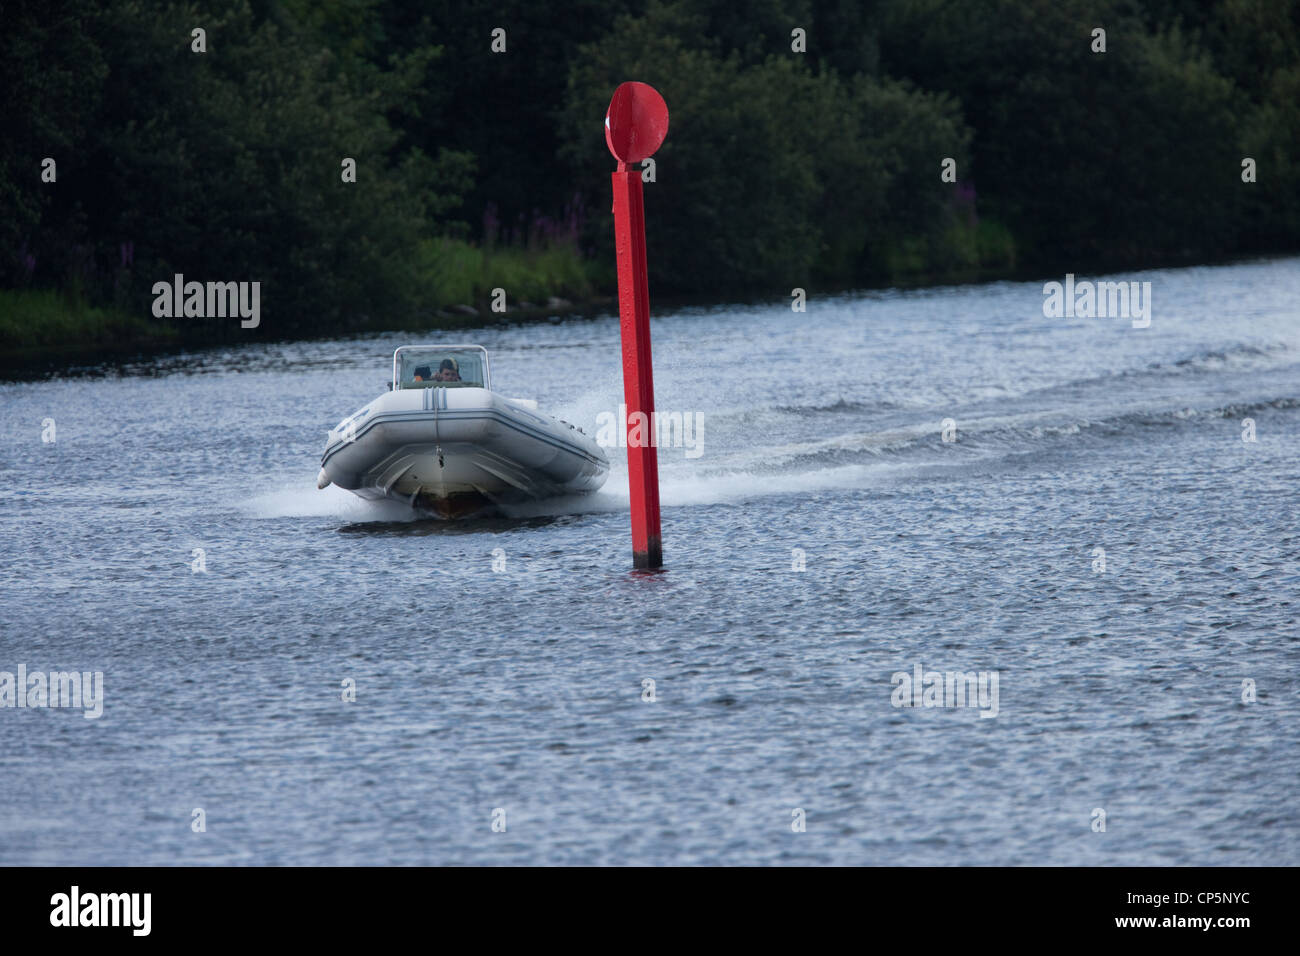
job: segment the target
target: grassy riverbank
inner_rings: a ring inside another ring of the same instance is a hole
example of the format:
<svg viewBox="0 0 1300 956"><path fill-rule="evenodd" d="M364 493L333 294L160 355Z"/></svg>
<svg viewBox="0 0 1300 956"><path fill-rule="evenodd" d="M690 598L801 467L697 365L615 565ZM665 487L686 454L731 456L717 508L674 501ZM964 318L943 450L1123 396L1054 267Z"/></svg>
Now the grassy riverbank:
<svg viewBox="0 0 1300 956"><path fill-rule="evenodd" d="M420 307L405 313L362 314L335 320L289 312L263 287L258 337L295 338L384 330L417 331L471 327L504 320L515 321L586 311L612 304L617 292L613 258L585 259L573 242L512 246L482 245L459 239L441 238L421 241L415 261L414 283L420 290ZM0 354L14 355L199 345L232 340L235 326L223 320L154 318L151 296L138 296L131 307L93 304L76 291L0 289ZM962 223L931 239L888 242L875 249L877 271L886 282L957 281L1003 276L1015 268L1015 245L1002 227ZM505 313L495 309L496 290L504 291ZM777 293L767 288L736 291L736 295ZM151 289L151 283L136 278L132 286ZM818 284L804 280L811 295Z"/></svg>
<svg viewBox="0 0 1300 956"><path fill-rule="evenodd" d="M528 249L515 247L483 248L463 240L435 239L420 244L417 282L424 291L421 308L407 314L355 315L350 321L326 322L283 312L275 299L262 298L259 336L298 338L306 335L339 334L377 330L429 330L479 326L496 321L546 317L601 306L611 302L615 279L612 272L582 258L573 246L559 244ZM0 356L76 354L101 349L117 352L219 342L233 338L231 322L203 319L159 319L152 316L151 298L143 298L132 308L93 304L78 292L44 289L0 290ZM505 290L505 314L492 310L495 289Z"/></svg>
<svg viewBox="0 0 1300 956"><path fill-rule="evenodd" d="M48 290L0 290L0 352L74 351L95 346L128 343L144 346L163 346L178 342L181 337L179 331L162 320L141 317L120 309L91 305L77 293Z"/></svg>
<svg viewBox="0 0 1300 956"><path fill-rule="evenodd" d="M582 301L589 299L614 281L614 275L601 276L595 264L583 259L573 245L563 244L531 249L508 247L488 248L455 239L433 239L421 243L417 264L422 280L429 288L425 299L436 309L446 310L459 305L471 305L483 311L490 310L494 289L505 290L507 306L516 309L543 306L552 298Z"/></svg>
<svg viewBox="0 0 1300 956"><path fill-rule="evenodd" d="M346 321L330 322L282 309L275 299L263 296L259 329L243 330L236 319L156 319L147 299L134 309L92 304L75 292L50 290L0 290L0 365L11 371L38 364L48 369L134 354L257 341L287 341L388 331L430 335L503 323L542 321L559 316L592 315L617 310L617 287L612 261L583 259L573 246L484 248L462 240L428 240L419 250L420 283L427 291L421 307L407 314L379 313L357 315ZM874 282L807 282L808 299L866 288L911 288L1003 280L1032 280L1057 274L1018 263L1017 244L1007 229L991 221L960 223L931 238L885 241L873 250ZM656 311L720 302L788 304L788 291L764 287L693 294L651 291ZM1126 263L1128 269L1171 267L1232 260L1161 260ZM1100 273L1114 271L1116 263L1099 261L1075 269ZM494 289L506 291L506 312L493 310Z"/></svg>

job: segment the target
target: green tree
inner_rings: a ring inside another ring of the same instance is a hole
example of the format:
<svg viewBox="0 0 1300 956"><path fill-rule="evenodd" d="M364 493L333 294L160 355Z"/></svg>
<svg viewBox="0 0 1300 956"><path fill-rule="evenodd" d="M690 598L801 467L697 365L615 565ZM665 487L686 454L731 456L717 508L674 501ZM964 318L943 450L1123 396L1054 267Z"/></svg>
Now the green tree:
<svg viewBox="0 0 1300 956"><path fill-rule="evenodd" d="M459 203L472 173L472 157L444 149L432 157L405 144L384 116L391 103L422 81L428 54L394 63L390 71L359 76L337 69L335 54L269 18L258 18L246 2L228 4L220 13L197 5L110 0L93 18L93 36L105 62L86 122L72 132L67 176L61 172L58 205L33 229L34 244L55 254L69 223L82 223L94 254L101 294L110 287L133 310L148 309L153 283L179 272L196 279L261 281L264 324L275 333L302 332L368 317L410 315L426 295L416 263L418 241L436 231L437 218ZM343 183L340 164L345 157L357 160L357 183ZM208 53L191 51L191 29L205 29ZM132 268L122 270L119 249L128 241L134 248Z"/></svg>
<svg viewBox="0 0 1300 956"><path fill-rule="evenodd" d="M810 278L849 278L869 268L871 243L893 227L918 236L937 229L952 191L939 182L939 158L950 154L964 159L967 135L954 102L863 77L843 82L833 70L813 73L805 59L788 51L745 67L737 50L722 56L704 29L706 18L689 4L652 3L643 17L624 17L607 38L583 48L572 71L564 123L573 179L591 184L590 207L603 210L593 225L593 246L610 250L609 171L614 167L597 124L617 83L632 77L651 84L665 96L671 115L669 138L656 156L656 183L647 186L648 250L654 282L668 289L788 289Z"/></svg>
<svg viewBox="0 0 1300 956"><path fill-rule="evenodd" d="M68 258L57 253L83 239L84 233L76 215L66 215L51 231L51 241L43 245L35 233L53 203L73 182L109 66L93 35L96 8L78 0L53 0L39 5L0 0L0 131L0 263L0 282L26 282L30 264L34 263L37 278L47 282L64 281ZM41 183L42 160L46 157L55 159L58 185Z"/></svg>

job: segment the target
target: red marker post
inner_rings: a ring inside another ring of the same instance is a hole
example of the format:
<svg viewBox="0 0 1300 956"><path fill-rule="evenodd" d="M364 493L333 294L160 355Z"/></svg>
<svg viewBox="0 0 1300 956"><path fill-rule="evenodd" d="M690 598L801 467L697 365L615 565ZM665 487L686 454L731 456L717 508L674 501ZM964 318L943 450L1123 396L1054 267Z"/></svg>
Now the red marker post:
<svg viewBox="0 0 1300 956"><path fill-rule="evenodd" d="M667 106L658 92L642 82L625 82L616 89L605 117L605 136L609 150L619 163L612 175L625 401L627 413L629 480L634 569L661 568L662 556L657 450L650 438L654 408L642 181L640 169L629 169L629 164L642 162L656 151L665 138L669 120ZM631 421L641 412L638 447L633 447Z"/></svg>

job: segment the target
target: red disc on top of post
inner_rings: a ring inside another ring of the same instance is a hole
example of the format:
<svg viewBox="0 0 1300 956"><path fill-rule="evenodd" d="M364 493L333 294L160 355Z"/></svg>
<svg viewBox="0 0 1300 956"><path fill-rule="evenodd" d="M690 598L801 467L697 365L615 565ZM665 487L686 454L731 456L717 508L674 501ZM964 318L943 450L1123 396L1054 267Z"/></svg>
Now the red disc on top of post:
<svg viewBox="0 0 1300 956"><path fill-rule="evenodd" d="M661 145L668 131L669 114L664 100L655 89L643 82L623 82L615 91L605 117L605 135L608 148L615 158L625 163L639 162L651 156Z"/></svg>

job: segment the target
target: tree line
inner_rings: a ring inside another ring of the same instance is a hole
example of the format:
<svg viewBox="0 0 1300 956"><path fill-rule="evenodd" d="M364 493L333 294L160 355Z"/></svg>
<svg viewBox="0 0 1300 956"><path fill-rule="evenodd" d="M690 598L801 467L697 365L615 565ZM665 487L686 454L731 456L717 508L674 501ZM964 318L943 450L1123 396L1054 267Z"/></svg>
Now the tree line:
<svg viewBox="0 0 1300 956"><path fill-rule="evenodd" d="M257 280L280 332L357 327L410 319L447 300L468 249L480 257L549 249L575 258L598 291L614 282L608 156L600 124L613 88L627 78L651 83L665 96L673 120L647 189L648 249L653 287L673 293L789 294L790 287L869 285L918 277L1081 271L1296 250L1300 236L1300 0L1220 0L1196 4L1112 0L586 0L564 3L467 0L246 0L171 3L136 0L0 1L0 288L61 290L128 311L147 312L153 284L179 273L201 280ZM341 174L344 159L355 161L355 183Z"/></svg>

